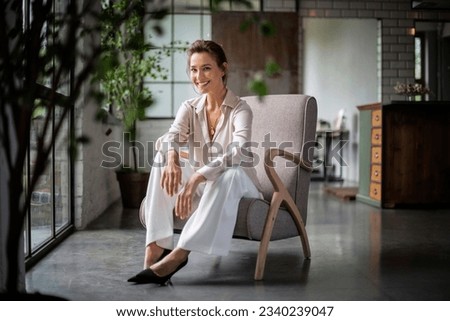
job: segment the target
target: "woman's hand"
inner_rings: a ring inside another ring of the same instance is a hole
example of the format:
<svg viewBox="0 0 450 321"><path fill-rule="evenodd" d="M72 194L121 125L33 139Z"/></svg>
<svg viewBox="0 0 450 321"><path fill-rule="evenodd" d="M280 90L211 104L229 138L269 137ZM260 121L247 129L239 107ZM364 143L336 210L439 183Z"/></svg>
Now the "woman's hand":
<svg viewBox="0 0 450 321"><path fill-rule="evenodd" d="M184 188L177 197L175 207L175 215L183 220L189 217L191 213L193 204L193 197L199 184L204 181L205 181L205 177L198 173L194 173L191 177L187 183Z"/></svg>
<svg viewBox="0 0 450 321"><path fill-rule="evenodd" d="M175 195L178 191L178 189L181 184L182 176L182 172L180 166L180 162L178 153L173 150L169 150L167 157L168 157L167 164L163 171L161 178L160 184L162 189L166 190L167 194L171 196Z"/></svg>

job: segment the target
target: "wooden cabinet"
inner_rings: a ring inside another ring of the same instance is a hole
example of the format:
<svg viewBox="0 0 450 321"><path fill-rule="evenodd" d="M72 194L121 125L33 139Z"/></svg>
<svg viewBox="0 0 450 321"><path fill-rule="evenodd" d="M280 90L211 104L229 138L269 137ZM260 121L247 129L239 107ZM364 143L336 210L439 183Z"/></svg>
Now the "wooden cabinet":
<svg viewBox="0 0 450 321"><path fill-rule="evenodd" d="M371 111L371 126L372 124L371 133L371 160L370 191L369 195L373 199L377 201L381 201L381 181L382 157L382 126L381 128L382 123L381 119L382 111L379 105Z"/></svg>
<svg viewBox="0 0 450 321"><path fill-rule="evenodd" d="M385 208L406 207L450 207L450 102L399 102L386 105L374 104L358 106L359 114L359 191L356 199L376 206L381 206Z"/></svg>
<svg viewBox="0 0 450 321"><path fill-rule="evenodd" d="M361 106L357 106L360 112L360 141L359 145L360 165L359 177L360 177L359 191L357 198L373 205L379 205L381 201L382 165L382 109L380 103Z"/></svg>

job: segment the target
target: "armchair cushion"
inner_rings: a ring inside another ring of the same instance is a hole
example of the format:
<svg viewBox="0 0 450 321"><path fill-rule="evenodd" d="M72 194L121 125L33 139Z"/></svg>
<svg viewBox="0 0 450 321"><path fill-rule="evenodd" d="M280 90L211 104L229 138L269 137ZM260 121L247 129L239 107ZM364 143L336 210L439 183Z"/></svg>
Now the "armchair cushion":
<svg viewBox="0 0 450 321"><path fill-rule="evenodd" d="M259 199L243 198L239 205L239 213L234 232L234 237L239 238L246 238L251 240L260 241L262 237L267 213L270 205L269 201ZM271 241L285 238L298 236L298 232L291 216L285 208L280 208L275 223L273 232L271 236Z"/></svg>

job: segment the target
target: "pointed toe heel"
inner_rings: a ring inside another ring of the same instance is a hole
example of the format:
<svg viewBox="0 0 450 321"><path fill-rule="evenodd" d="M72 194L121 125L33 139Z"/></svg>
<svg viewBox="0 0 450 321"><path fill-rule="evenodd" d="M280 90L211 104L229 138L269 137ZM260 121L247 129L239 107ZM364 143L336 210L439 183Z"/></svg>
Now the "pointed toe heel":
<svg viewBox="0 0 450 321"><path fill-rule="evenodd" d="M149 272L144 272L151 269L147 268L142 271L134 276L128 279L127 282L138 283L150 283L148 282L143 282L144 280L148 278L148 276ZM164 249L162 254L158 260L157 262L161 261L164 258L169 254L170 254L172 250L168 249Z"/></svg>
<svg viewBox="0 0 450 321"><path fill-rule="evenodd" d="M150 268L148 268L140 272L135 276L129 279L128 278L128 282L133 282L139 284L143 284L152 283L156 284L165 285L170 282L171 277L182 268L187 264L188 260L187 259L179 265L174 272L171 273L165 276L159 276L154 273Z"/></svg>

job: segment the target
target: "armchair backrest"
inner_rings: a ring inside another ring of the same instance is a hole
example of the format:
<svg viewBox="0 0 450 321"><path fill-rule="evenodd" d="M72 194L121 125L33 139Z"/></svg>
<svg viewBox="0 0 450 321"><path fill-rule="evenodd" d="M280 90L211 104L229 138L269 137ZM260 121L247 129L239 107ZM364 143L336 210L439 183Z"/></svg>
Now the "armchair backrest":
<svg viewBox="0 0 450 321"><path fill-rule="evenodd" d="M264 165L265 151L271 147L280 148L295 154L306 162L312 163L314 151L317 116L317 104L315 98L307 95L292 94L290 95L267 95L261 99L255 96L242 97L251 107L253 114L252 141L258 144L252 150L255 154L255 165L258 177L262 187L264 198L270 202L273 191L272 185L265 172ZM277 158L275 167L281 179L295 201L306 224L306 212L308 195L304 195L309 192L310 173L291 162Z"/></svg>

